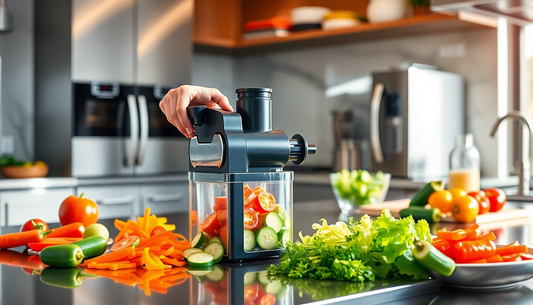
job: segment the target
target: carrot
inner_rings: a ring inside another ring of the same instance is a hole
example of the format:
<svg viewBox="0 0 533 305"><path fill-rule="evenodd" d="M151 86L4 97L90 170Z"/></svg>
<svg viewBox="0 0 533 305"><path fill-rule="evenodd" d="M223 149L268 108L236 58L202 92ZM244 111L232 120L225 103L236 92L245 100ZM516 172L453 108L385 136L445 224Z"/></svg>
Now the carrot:
<svg viewBox="0 0 533 305"><path fill-rule="evenodd" d="M114 252L110 252L94 258L85 261L87 264L91 262L101 263L112 262L122 259L129 256L130 254L134 252L134 248L132 247L128 247L130 248L125 248Z"/></svg>
<svg viewBox="0 0 533 305"><path fill-rule="evenodd" d="M150 246L155 245L162 242L166 239L167 239L174 234L172 231L168 231L155 235L140 242L137 248L143 248L147 246Z"/></svg>
<svg viewBox="0 0 533 305"><path fill-rule="evenodd" d="M187 264L183 261L179 261L175 259L164 258L160 260L166 264L173 265L178 267L182 267L183 266Z"/></svg>
<svg viewBox="0 0 533 305"><path fill-rule="evenodd" d="M149 222L150 208L146 207L145 210L143 221L143 230L146 232L148 232Z"/></svg>
<svg viewBox="0 0 533 305"><path fill-rule="evenodd" d="M36 251L38 252L43 250L44 248L55 245L59 245L68 244L77 241L81 240L81 238L46 238L46 240L41 242L33 243L28 243L27 245L31 250Z"/></svg>
<svg viewBox="0 0 533 305"><path fill-rule="evenodd" d="M47 237L70 237L81 238L83 237L83 233L85 229L84 224L80 222L76 222L70 224L53 229L53 232L48 235Z"/></svg>
<svg viewBox="0 0 533 305"><path fill-rule="evenodd" d="M126 224L127 223L123 221L118 219L115 219L114 224L115 226L119 231L123 229L123 228Z"/></svg>
<svg viewBox="0 0 533 305"><path fill-rule="evenodd" d="M496 240L496 237L492 231L490 232L485 234L478 237L477 240L492 240L492 241Z"/></svg>
<svg viewBox="0 0 533 305"><path fill-rule="evenodd" d="M30 255L10 250L0 250L0 264L2 264L24 268L39 269L46 267L46 265L41 262L40 259L36 260L30 258L35 257L39 258L38 256Z"/></svg>
<svg viewBox="0 0 533 305"><path fill-rule="evenodd" d="M503 260L500 255L495 255L486 259L487 260L487 264L488 263L503 262Z"/></svg>
<svg viewBox="0 0 533 305"><path fill-rule="evenodd" d="M516 246L509 246L501 247L496 249L496 254L501 256L515 254L527 253L528 251L527 247L524 245L518 245Z"/></svg>
<svg viewBox="0 0 533 305"><path fill-rule="evenodd" d="M4 249L22 246L28 245L26 244L30 243L41 242L45 240L46 236L53 232L52 230L47 232L40 230L32 230L28 231L15 233L10 233L0 236L0 248Z"/></svg>

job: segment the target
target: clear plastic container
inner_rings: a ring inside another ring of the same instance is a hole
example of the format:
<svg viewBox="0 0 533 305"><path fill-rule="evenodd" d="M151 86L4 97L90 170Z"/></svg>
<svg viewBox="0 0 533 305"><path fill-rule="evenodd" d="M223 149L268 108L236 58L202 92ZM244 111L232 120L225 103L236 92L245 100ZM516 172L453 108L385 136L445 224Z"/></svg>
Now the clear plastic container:
<svg viewBox="0 0 533 305"><path fill-rule="evenodd" d="M472 134L466 134L456 136L456 146L453 150L450 155L449 189L458 188L462 189L468 192L476 191L480 191L480 156L479 152L474 145Z"/></svg>
<svg viewBox="0 0 533 305"><path fill-rule="evenodd" d="M289 172L227 174L211 173L201 173L195 172L189 174L190 186L190 236L192 240L197 233L203 232L206 237L204 242L208 243L210 239L216 237L220 238L225 250L225 256L230 260L240 260L265 256L279 255L284 250L284 246L288 241L292 241L293 231L292 225L293 197L292 191L293 173Z"/></svg>

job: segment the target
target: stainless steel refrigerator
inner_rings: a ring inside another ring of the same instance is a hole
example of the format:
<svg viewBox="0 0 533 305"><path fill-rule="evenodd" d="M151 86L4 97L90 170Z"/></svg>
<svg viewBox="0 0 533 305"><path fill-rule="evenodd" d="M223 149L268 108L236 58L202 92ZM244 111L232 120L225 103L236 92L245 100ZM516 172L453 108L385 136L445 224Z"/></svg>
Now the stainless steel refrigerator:
<svg viewBox="0 0 533 305"><path fill-rule="evenodd" d="M418 180L427 180L447 177L449 166L449 155L454 147L456 136L465 132L464 105L464 86L462 77L457 74L438 70L431 66L415 64L404 70L373 73L373 90L370 105L370 124L371 170L376 171L380 170L391 174L396 177Z"/></svg>
<svg viewBox="0 0 533 305"><path fill-rule="evenodd" d="M40 4L36 4L36 156L50 164L50 176L100 177L115 176L155 175L183 172L187 172L187 151L188 141L165 118L157 105L168 90L190 82L192 55L192 26L193 0L52 0L59 8L55 13ZM50 62L55 63L56 70L52 68ZM68 32L60 29L68 26Z"/></svg>

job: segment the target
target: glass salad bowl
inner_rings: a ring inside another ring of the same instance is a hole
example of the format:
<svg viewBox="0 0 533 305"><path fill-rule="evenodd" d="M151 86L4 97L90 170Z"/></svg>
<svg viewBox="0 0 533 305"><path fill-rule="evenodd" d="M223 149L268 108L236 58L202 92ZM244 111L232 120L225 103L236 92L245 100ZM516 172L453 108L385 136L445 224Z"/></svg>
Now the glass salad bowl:
<svg viewBox="0 0 533 305"><path fill-rule="evenodd" d="M340 209L345 214L357 214L361 205L380 203L384 201L389 188L391 175L380 171L374 174L370 174L367 170L348 170L344 169L340 172L330 174L330 180L334 194Z"/></svg>

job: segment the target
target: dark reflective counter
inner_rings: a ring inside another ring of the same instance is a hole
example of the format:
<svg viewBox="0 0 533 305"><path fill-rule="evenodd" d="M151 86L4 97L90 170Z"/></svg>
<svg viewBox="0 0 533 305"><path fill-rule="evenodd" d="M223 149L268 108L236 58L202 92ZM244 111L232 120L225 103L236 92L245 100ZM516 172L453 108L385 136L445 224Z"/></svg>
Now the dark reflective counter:
<svg viewBox="0 0 533 305"><path fill-rule="evenodd" d="M512 289L487 291L469 291L452 289L442 285L438 279L418 281L391 279L379 279L373 282L359 283L303 279L291 279L284 277L267 277L265 270L271 264L277 264L277 259L256 261L237 264L219 264L212 273L187 273L184 268L177 268L167 271L146 271L141 268L118 271L101 270L57 271L43 269L39 260L25 253L23 248L0 251L0 304L154 304L262 304L281 305L304 304L352 304L356 301L366 304L531 304L533 297L533 280L527 281ZM313 233L311 225L323 218L330 222L347 219L340 211L334 199L299 203L294 203L294 231L309 235ZM506 244L516 240L527 245L533 245L532 219L483 224L482 229L495 232L498 244ZM177 231L185 235L188 231L188 213L165 215L169 222L177 225ZM533 211L533 203L509 203L507 207L524 208L527 213ZM460 224L441 224L433 225L432 231L444 228L453 229L467 226ZM112 220L103 221L110 231L112 237L117 233ZM18 230L13 227L2 228L2 234Z"/></svg>

